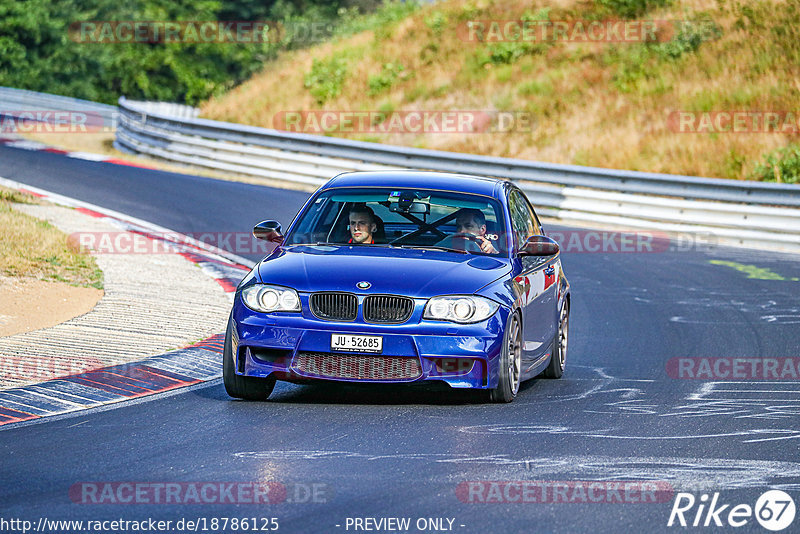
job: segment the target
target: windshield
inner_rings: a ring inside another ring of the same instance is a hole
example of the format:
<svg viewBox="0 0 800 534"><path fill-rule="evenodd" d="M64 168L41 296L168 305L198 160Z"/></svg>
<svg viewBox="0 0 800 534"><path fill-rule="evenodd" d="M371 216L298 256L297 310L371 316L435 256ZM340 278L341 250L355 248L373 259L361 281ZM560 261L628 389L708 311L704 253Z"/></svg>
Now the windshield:
<svg viewBox="0 0 800 534"><path fill-rule="evenodd" d="M320 194L302 215L285 241L285 245L314 244L345 244L371 246L444 249L464 253L497 255L506 249L506 234L504 220L499 203L491 198L478 195L418 189L356 188L330 190Z"/></svg>

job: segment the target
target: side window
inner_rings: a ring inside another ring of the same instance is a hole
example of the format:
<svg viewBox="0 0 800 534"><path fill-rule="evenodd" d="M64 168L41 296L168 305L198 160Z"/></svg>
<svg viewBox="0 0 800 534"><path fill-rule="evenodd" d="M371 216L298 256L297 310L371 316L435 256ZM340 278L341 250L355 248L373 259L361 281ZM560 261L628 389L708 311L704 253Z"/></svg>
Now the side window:
<svg viewBox="0 0 800 534"><path fill-rule="evenodd" d="M327 228L332 222L338 212L335 205L326 198L320 196L308 210L294 231L292 238L291 244L320 241L326 240Z"/></svg>
<svg viewBox="0 0 800 534"><path fill-rule="evenodd" d="M533 225L534 231L534 235L541 235L542 231L537 217L529 201L523 196L522 198L528 211Z"/></svg>
<svg viewBox="0 0 800 534"><path fill-rule="evenodd" d="M517 246L521 246L529 237L539 233L539 229L532 212L528 204L518 191L512 191L509 196L509 203L510 213L513 231L515 235Z"/></svg>

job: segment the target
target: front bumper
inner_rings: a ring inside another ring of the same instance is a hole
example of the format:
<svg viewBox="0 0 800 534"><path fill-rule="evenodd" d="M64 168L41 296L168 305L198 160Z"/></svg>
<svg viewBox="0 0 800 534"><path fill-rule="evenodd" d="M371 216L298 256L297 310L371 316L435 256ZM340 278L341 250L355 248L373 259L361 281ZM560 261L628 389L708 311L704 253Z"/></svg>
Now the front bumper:
<svg viewBox="0 0 800 534"><path fill-rule="evenodd" d="M283 380L326 380L368 383L398 383L440 381L456 388L493 388L497 386L498 368L505 325L510 311L502 305L492 317L482 322L464 325L448 322L421 320L425 299L417 299L412 317L402 325L368 324L359 319L354 322L321 321L310 313L307 298L301 295L302 312L265 314L253 311L245 306L237 293L232 312L232 347L236 374L257 377L272 377ZM331 334L355 334L383 336L383 347L380 354L361 352L331 352ZM322 366L308 367L309 355L313 355L328 363L348 362L347 366L357 366L370 376L364 379L364 372L354 372L355 376L330 376Z"/></svg>

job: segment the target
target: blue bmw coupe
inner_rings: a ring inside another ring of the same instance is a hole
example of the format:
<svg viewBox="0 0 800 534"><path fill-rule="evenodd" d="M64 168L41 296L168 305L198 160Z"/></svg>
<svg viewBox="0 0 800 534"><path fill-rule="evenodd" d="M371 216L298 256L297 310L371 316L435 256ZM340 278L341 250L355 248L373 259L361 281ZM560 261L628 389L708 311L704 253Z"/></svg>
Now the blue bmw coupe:
<svg viewBox="0 0 800 534"><path fill-rule="evenodd" d="M546 236L533 208L522 191L509 181L426 171L349 172L335 177L309 198L284 234L278 221L263 221L254 227L254 236L276 243L274 250L254 267L238 286L226 334L224 350L224 384L229 396L253 400L267 399L278 379L296 382L315 380L369 383L403 383L438 381L453 387L486 390L489 401L510 402L517 396L521 381L540 375L550 378L561 378L565 367L569 328L570 290L562 269L558 243Z"/></svg>

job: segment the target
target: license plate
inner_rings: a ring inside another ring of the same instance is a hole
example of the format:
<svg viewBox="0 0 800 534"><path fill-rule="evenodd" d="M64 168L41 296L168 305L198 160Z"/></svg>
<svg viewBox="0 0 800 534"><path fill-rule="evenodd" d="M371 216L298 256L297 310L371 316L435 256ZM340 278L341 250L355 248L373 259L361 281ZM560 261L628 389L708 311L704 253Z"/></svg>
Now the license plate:
<svg viewBox="0 0 800 534"><path fill-rule="evenodd" d="M382 336L371 336L344 334L332 334L331 339L331 349L334 351L357 352L365 352L378 353L382 352Z"/></svg>

